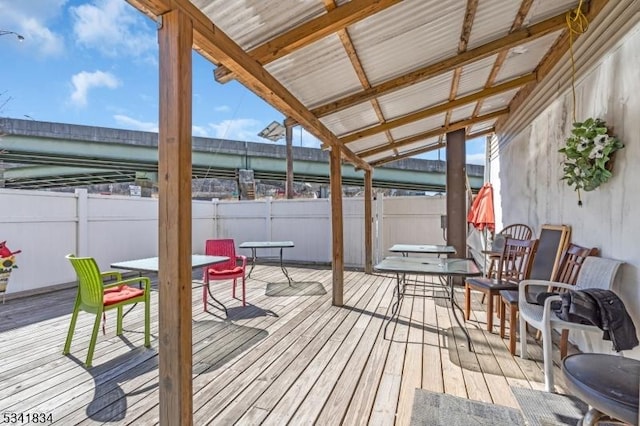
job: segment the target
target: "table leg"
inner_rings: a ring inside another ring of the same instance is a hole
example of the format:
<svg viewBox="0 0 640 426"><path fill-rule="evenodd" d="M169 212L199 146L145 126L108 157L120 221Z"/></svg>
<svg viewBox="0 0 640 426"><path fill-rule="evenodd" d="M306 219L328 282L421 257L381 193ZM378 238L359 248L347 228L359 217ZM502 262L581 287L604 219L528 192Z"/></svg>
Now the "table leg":
<svg viewBox="0 0 640 426"><path fill-rule="evenodd" d="M286 268L284 267L283 262L283 247L280 247L280 266L282 271L288 280L289 285L291 285L292 280L291 279Z"/></svg>
<svg viewBox="0 0 640 426"><path fill-rule="evenodd" d="M461 323L456 313L456 307L463 313L462 308L458 304L455 299L454 285L453 281L454 281L452 276L448 276L447 279L449 286L450 295L449 293L454 318L457 323L462 330L466 337L468 346L468 350L471 351L472 349L472 345L469 333L465 326Z"/></svg>
<svg viewBox="0 0 640 426"><path fill-rule="evenodd" d="M228 312L226 306L221 302L217 299L215 297L212 293L210 289L210 286L208 280L207 281L205 284L207 288L208 293L212 300L218 304L224 311L226 316L228 317Z"/></svg>
<svg viewBox="0 0 640 426"><path fill-rule="evenodd" d="M399 318L399 306L401 299L404 295L401 289L401 283L402 279L400 273L396 273L396 286L394 289L394 296L397 298L392 306L392 312L388 319L387 317L387 322L384 328L384 339L386 339L387 329L393 318L397 314L397 318Z"/></svg>
<svg viewBox="0 0 640 426"><path fill-rule="evenodd" d="M252 254L252 260L251 267L248 274L246 276L247 279L251 277L250 276L255 266L256 260L256 248L251 248Z"/></svg>

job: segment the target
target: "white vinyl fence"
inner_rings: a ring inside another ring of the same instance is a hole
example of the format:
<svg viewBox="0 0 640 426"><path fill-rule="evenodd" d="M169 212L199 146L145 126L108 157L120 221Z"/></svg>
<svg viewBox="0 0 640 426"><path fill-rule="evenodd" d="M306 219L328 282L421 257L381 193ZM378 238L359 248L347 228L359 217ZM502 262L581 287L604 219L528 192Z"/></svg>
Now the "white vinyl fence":
<svg viewBox="0 0 640 426"><path fill-rule="evenodd" d="M69 253L95 257L101 268L108 269L110 262L157 256L158 230L158 206L157 199L87 194L86 190L77 190L75 194L49 192L0 189L0 241L7 241L8 248L23 251L15 257L19 268L12 272L7 293L30 292L74 281L76 276L64 256ZM203 253L205 240L213 238L233 238L238 246L243 241L275 241L290 240L295 243L295 248L283 250L286 262L312 263L331 263L331 208L329 199L265 200L251 201L193 201L192 244L195 255ZM440 220L445 210L445 197L378 197L373 203L374 263L389 254L386 250L395 243L419 244L423 243L440 244L444 243ZM364 203L362 198L343 198L345 266L362 268L364 264Z"/></svg>

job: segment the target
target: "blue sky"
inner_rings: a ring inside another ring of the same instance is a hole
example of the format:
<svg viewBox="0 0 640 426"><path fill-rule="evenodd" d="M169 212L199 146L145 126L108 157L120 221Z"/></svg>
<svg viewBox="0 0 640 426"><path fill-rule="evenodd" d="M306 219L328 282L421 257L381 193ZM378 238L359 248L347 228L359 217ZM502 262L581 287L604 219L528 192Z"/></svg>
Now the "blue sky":
<svg viewBox="0 0 640 426"><path fill-rule="evenodd" d="M13 35L0 36L0 116L135 130L158 131L158 50L155 23L140 13L123 0L0 0L0 30L14 31L25 37L21 42ZM193 61L193 135L260 142L268 142L256 135L272 121L283 121L283 115L235 81L222 85L213 80L213 65L194 52ZM467 143L468 162L484 164L484 138ZM305 131L295 128L294 133L294 146L319 147L320 143ZM419 156L423 158L438 158L438 151ZM444 151L439 155L444 160Z"/></svg>

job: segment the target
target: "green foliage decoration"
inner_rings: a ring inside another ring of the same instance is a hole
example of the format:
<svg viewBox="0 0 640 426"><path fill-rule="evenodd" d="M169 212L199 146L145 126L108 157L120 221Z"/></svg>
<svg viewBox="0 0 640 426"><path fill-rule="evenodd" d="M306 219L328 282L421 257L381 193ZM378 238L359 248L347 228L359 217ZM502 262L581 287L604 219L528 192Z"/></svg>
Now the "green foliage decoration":
<svg viewBox="0 0 640 426"><path fill-rule="evenodd" d="M600 119L589 118L583 122L574 122L571 134L566 140L565 146L558 150L566 156L562 163L563 169L563 175L561 179L577 191L592 191L611 178L612 158L613 154L625 146L618 138L609 134L606 122Z"/></svg>

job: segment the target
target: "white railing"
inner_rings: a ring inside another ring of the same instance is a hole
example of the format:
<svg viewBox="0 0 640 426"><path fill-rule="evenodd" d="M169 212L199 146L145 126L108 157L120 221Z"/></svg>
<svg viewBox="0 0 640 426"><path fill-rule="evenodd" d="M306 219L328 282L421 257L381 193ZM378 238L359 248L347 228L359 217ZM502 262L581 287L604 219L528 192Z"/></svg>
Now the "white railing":
<svg viewBox="0 0 640 426"><path fill-rule="evenodd" d="M157 255L158 231L157 199L101 195L88 195L86 190L77 190L75 194L0 189L0 241L6 240L10 249L23 251L17 257L18 269L13 270L7 293L33 291L73 281L76 277L64 257L68 253L93 256L104 270L113 262ZM305 263L330 263L332 255L331 244L331 215L330 200L325 199L265 200L223 202L193 201L193 253L203 253L205 239L229 237L236 241L293 240L296 248L284 250L285 261ZM445 197L378 197L373 204L374 262L388 254L387 248L396 243L427 243L440 244L444 242L439 218L445 211ZM362 198L343 198L344 244L345 265L349 267L364 267L364 203Z"/></svg>

